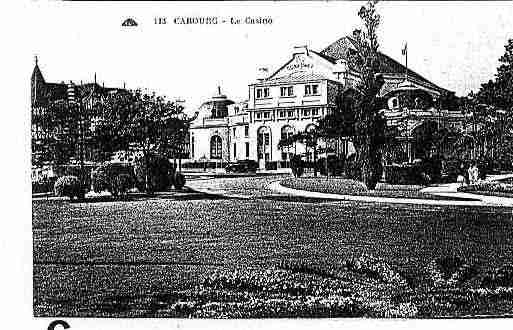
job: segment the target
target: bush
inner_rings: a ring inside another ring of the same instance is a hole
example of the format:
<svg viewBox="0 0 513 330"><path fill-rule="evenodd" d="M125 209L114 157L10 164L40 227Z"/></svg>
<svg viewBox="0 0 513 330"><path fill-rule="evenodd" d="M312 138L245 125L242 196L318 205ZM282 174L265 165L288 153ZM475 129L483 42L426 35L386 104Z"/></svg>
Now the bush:
<svg viewBox="0 0 513 330"><path fill-rule="evenodd" d="M291 160L291 164L290 164L292 172L295 177L300 177L303 175L304 171L304 165L303 161L299 155L294 155Z"/></svg>
<svg viewBox="0 0 513 330"><path fill-rule="evenodd" d="M327 167L330 175L333 176L341 176L344 170L344 158L340 159L335 155L328 155L327 162ZM321 175L327 175L326 170L326 158L324 157L319 159L317 163L317 167Z"/></svg>
<svg viewBox="0 0 513 330"><path fill-rule="evenodd" d="M119 193L124 194L133 186L134 178L133 169L131 166L121 163L104 162L92 172L92 180L93 190L96 192L109 191L113 196L117 196Z"/></svg>
<svg viewBox="0 0 513 330"><path fill-rule="evenodd" d="M477 273L477 269L475 265L464 260L456 256L447 256L432 260L428 265L426 270L432 282L435 287L446 286L455 286L463 283L473 278Z"/></svg>
<svg viewBox="0 0 513 330"><path fill-rule="evenodd" d="M57 177L48 177L50 178L45 178L39 181L32 182L32 192L33 194L38 193L46 193L53 192L54 190L54 185L57 179Z"/></svg>
<svg viewBox="0 0 513 330"><path fill-rule="evenodd" d="M483 278L481 284L482 287L486 288L509 287L513 287L513 264L506 264L494 270L487 273Z"/></svg>
<svg viewBox="0 0 513 330"><path fill-rule="evenodd" d="M83 188L79 180L76 176L64 176L57 179L54 186L54 192L56 196L63 197L68 197L72 199L75 197L80 199L84 198L85 193Z"/></svg>
<svg viewBox="0 0 513 330"><path fill-rule="evenodd" d="M353 154L345 161L344 168L345 173L348 178L355 180L361 180L361 167L357 159L356 154Z"/></svg>
<svg viewBox="0 0 513 330"><path fill-rule="evenodd" d="M483 181L472 184L464 186L458 187L458 191L465 192L488 192L509 193L513 193L513 184L511 184L496 182Z"/></svg>
<svg viewBox="0 0 513 330"><path fill-rule="evenodd" d="M176 189L181 190L185 185L186 181L185 177L182 173L178 173L178 172L174 175L173 180L173 184Z"/></svg>
<svg viewBox="0 0 513 330"><path fill-rule="evenodd" d="M385 178L387 183L394 184L408 185L411 184L417 185L418 184L428 184L432 181L432 177L429 173L429 168L424 168L423 163L415 163L411 164L406 164L398 165L400 164L386 165L385 168Z"/></svg>
<svg viewBox="0 0 513 330"><path fill-rule="evenodd" d="M157 154L150 154L149 159L149 183L149 192L161 191L165 191L169 189L173 182L173 178L175 174L175 168L171 162L164 156ZM136 183L136 187L141 191L146 191L146 162L143 156L136 160L134 168Z"/></svg>
<svg viewBox="0 0 513 330"><path fill-rule="evenodd" d="M119 195L123 196L127 194L128 190L132 188L133 186L133 181L132 176L131 176L127 174L120 174L115 177L114 183L112 188L114 197L115 196Z"/></svg>

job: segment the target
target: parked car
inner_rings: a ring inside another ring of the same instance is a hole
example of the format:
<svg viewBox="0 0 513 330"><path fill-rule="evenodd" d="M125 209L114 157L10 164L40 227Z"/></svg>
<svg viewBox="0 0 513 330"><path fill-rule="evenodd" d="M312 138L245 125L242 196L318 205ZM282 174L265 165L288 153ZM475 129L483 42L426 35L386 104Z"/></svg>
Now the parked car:
<svg viewBox="0 0 513 330"><path fill-rule="evenodd" d="M226 172L236 172L240 173L247 172L254 172L256 171L258 167L258 163L256 161L252 160L241 160L234 163L232 163L228 164L225 168Z"/></svg>

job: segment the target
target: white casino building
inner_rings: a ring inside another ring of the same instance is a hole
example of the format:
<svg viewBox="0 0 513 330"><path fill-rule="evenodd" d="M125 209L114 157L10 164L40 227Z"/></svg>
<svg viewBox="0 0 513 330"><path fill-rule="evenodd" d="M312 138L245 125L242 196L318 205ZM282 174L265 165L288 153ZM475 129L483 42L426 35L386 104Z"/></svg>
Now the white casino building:
<svg viewBox="0 0 513 330"><path fill-rule="evenodd" d="M335 108L335 100L337 95L351 91L358 77L353 68L349 67L346 60L349 52L354 50L351 37L343 37L320 52L313 51L305 47L295 48L290 60L275 72L249 85L249 98L246 102L235 103L222 94L220 88L215 96L200 107L197 119L192 123L190 131L190 156L192 161L203 161L218 162L220 167L229 162L247 159L258 161L260 168L286 167L292 154L309 154L304 145L298 143L294 146L283 150L278 147L279 140L288 134L315 128L317 120ZM384 111L390 125L401 125L405 151L410 159L420 155L415 145L416 133L425 135L427 128L442 124L455 128L461 128L462 116L459 112L442 109L441 94L452 95L455 94L438 86L389 57L380 53L385 83L380 94L387 99L388 106ZM351 143L344 142L342 149L346 154L352 150Z"/></svg>

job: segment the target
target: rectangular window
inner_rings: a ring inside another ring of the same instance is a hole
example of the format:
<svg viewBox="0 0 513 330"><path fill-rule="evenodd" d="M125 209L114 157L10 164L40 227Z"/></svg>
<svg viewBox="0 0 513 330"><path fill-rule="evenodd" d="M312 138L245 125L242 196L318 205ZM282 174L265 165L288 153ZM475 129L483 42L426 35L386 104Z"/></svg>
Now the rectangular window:
<svg viewBox="0 0 513 330"><path fill-rule="evenodd" d="M249 158L249 142L246 142L245 145L245 150L246 158Z"/></svg>
<svg viewBox="0 0 513 330"><path fill-rule="evenodd" d="M281 110L280 112L279 110L279 116L280 118L284 118L286 115L286 111Z"/></svg>
<svg viewBox="0 0 513 330"><path fill-rule="evenodd" d="M245 137L248 137L249 135L249 126L245 126L244 129L244 133Z"/></svg>
<svg viewBox="0 0 513 330"><path fill-rule="evenodd" d="M237 157L237 154L236 143L234 143L233 146L233 151L234 159L238 158Z"/></svg>
<svg viewBox="0 0 513 330"><path fill-rule="evenodd" d="M281 97L294 96L293 90L293 86L289 86L287 87L280 87L280 95Z"/></svg>
<svg viewBox="0 0 513 330"><path fill-rule="evenodd" d="M312 116L318 116L319 114L319 109L317 108L313 108L312 111Z"/></svg>
<svg viewBox="0 0 513 330"><path fill-rule="evenodd" d="M309 85L305 85L305 96L312 95L318 95L318 84L313 84Z"/></svg>
<svg viewBox="0 0 513 330"><path fill-rule="evenodd" d="M261 119L262 114L259 112L257 112L256 115L256 119Z"/></svg>
<svg viewBox="0 0 513 330"><path fill-rule="evenodd" d="M287 114L288 117L294 117L294 111L290 110L292 111L288 111Z"/></svg>
<svg viewBox="0 0 513 330"><path fill-rule="evenodd" d="M306 108L308 109L303 109L303 116L308 117L306 116L310 116L310 109Z"/></svg>
<svg viewBox="0 0 513 330"><path fill-rule="evenodd" d="M264 98L268 98L270 96L270 92L269 88L259 88L257 89L256 90L256 98L259 99Z"/></svg>
<svg viewBox="0 0 513 330"><path fill-rule="evenodd" d="M269 119L270 117L270 113L268 112L264 112L264 119Z"/></svg>
<svg viewBox="0 0 513 330"><path fill-rule="evenodd" d="M233 130L233 136L236 137L236 127L234 127Z"/></svg>

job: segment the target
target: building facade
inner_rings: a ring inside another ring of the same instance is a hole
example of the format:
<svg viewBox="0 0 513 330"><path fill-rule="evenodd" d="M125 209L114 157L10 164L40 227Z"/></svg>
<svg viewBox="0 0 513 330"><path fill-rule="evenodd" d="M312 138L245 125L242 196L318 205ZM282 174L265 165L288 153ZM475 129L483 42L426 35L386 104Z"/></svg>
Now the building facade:
<svg viewBox="0 0 513 330"><path fill-rule="evenodd" d="M311 50L306 47L295 48L289 61L272 74L260 77L257 81L249 85L249 99L240 106L230 101L224 112L214 112L207 105L215 103L215 99L224 97L226 105L228 99L220 94L202 106L200 116L191 128L191 156L194 161L203 160L225 162L247 159L258 161L260 168L278 167L287 166L292 154L302 154L307 158L311 157L311 153L305 145L297 143L292 147L279 147L279 141L283 138L295 133L315 128L319 119L336 109L337 96L348 94L355 91L359 77L356 70L349 65L348 56L355 51L354 42L351 37L343 37L319 52ZM431 151L425 148L424 138L442 126L460 130L464 119L463 115L454 108L448 100L454 100L454 93L438 86L384 54L380 53L381 73L385 82L379 94L386 102L383 112L389 126L396 127L400 133L401 148L403 154L398 156L399 160L408 161L423 156ZM346 155L355 151L350 141L346 140L340 150Z"/></svg>
<svg viewBox="0 0 513 330"><path fill-rule="evenodd" d="M58 83L46 82L36 59L31 79L31 118L32 154L33 164L43 165L47 162L52 148L61 148L65 146L70 150L59 150L59 154L67 155L73 161L78 161L81 156L86 163L98 158L94 145L91 140L96 121L101 117L100 108L95 106L111 93L115 93L126 90L121 88L110 88L96 83L96 76L93 83L82 83L76 84L71 81L67 83ZM75 143L69 143L61 140L74 138ZM63 163L68 161L64 158Z"/></svg>

